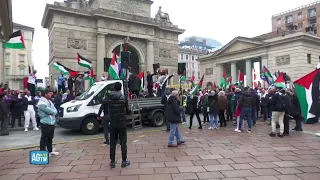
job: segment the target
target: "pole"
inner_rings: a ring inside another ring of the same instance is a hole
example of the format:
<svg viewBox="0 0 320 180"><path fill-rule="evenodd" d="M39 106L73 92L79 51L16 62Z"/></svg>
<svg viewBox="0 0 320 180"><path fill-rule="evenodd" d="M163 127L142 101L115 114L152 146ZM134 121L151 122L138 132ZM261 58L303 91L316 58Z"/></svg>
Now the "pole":
<svg viewBox="0 0 320 180"><path fill-rule="evenodd" d="M183 96L181 84L181 77L183 76L180 76L180 83L179 84L180 88L179 86L180 92L180 104L182 107L182 96Z"/></svg>

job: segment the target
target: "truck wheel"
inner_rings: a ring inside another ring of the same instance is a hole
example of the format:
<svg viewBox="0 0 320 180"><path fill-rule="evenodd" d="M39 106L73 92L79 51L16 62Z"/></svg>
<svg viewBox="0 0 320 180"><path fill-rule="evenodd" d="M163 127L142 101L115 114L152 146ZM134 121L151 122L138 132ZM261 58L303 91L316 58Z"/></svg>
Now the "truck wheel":
<svg viewBox="0 0 320 180"><path fill-rule="evenodd" d="M84 134L89 135L93 135L98 133L100 126L100 125L96 118L92 117L87 117L89 118L86 118L83 122L81 126L81 132Z"/></svg>
<svg viewBox="0 0 320 180"><path fill-rule="evenodd" d="M157 112L153 114L153 117L151 121L152 126L156 127L160 127L164 125L166 120L165 119L165 115L161 112Z"/></svg>

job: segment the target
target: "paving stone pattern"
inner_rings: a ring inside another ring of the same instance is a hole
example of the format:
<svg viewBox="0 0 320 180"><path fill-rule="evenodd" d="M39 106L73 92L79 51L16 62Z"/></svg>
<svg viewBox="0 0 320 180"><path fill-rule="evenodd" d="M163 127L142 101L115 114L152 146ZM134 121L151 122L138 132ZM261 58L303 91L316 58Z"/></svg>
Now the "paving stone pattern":
<svg viewBox="0 0 320 180"><path fill-rule="evenodd" d="M109 147L102 145L103 140L95 140L62 144L54 146L62 153L57 157L50 158L50 165L38 166L29 164L29 149L0 152L0 180L50 180L54 179L101 180L172 180L195 179L254 180L320 180L320 138L309 133L299 132L291 132L290 137L280 138L272 138L268 136L271 127L261 123L253 129L251 134L234 132L232 127L223 128L213 131L205 129L201 131L195 127L191 130L187 129L180 129L187 144L174 148L167 148L168 134L164 131L146 132L142 134L128 135L128 157L132 164L127 168L120 168L121 155L119 145L117 149L117 168L110 170L109 165ZM304 126L305 131L311 131L315 132L320 129L320 124Z"/></svg>

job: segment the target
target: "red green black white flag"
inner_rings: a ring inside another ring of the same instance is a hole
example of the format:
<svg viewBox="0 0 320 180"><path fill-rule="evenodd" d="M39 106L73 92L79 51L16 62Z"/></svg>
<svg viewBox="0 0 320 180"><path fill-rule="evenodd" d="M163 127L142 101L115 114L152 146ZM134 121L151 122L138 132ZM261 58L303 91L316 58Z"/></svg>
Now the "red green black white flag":
<svg viewBox="0 0 320 180"><path fill-rule="evenodd" d="M23 36L21 30L15 32L9 37L9 41L5 43L5 48L14 49L25 49L25 45Z"/></svg>

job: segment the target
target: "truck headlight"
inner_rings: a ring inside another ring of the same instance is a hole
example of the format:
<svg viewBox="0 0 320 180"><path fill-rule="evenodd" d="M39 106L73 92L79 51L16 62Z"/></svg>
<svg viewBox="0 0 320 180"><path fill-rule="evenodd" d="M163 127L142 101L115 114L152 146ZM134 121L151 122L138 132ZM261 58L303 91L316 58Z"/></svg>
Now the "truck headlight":
<svg viewBox="0 0 320 180"><path fill-rule="evenodd" d="M67 108L67 112L74 112L78 111L79 107L80 109L81 104L78 105L74 106L72 106Z"/></svg>

